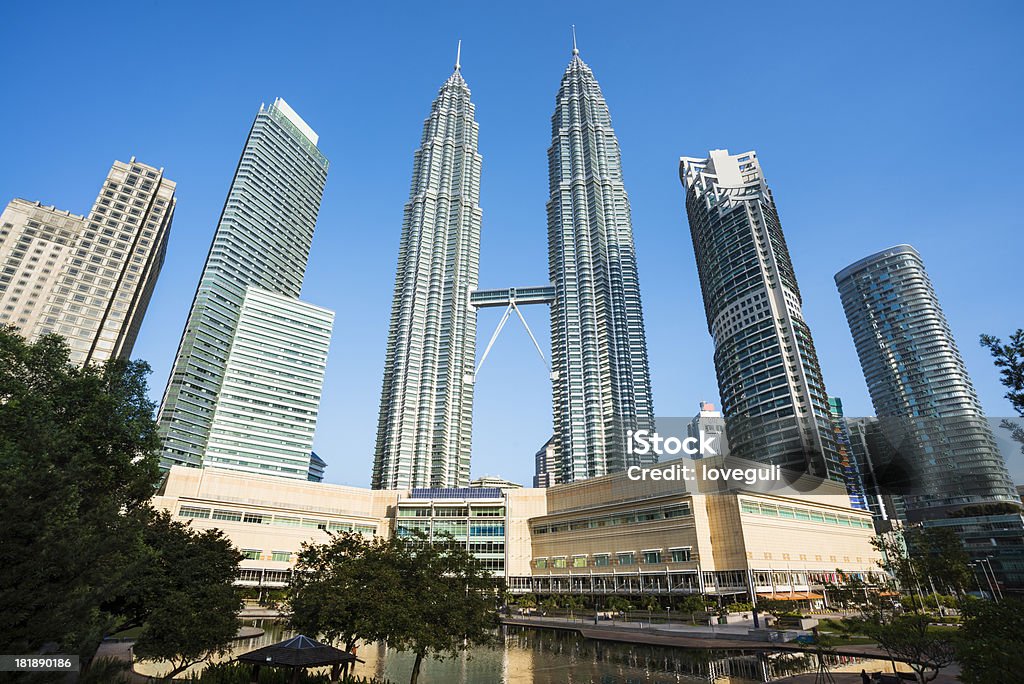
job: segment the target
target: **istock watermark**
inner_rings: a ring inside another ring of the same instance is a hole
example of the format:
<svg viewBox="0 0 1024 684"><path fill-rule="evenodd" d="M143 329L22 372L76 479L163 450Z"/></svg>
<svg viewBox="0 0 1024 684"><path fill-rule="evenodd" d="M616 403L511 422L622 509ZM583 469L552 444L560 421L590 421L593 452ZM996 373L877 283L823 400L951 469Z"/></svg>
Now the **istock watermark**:
<svg viewBox="0 0 1024 684"><path fill-rule="evenodd" d="M706 464L696 461L691 465L678 463L659 467L630 466L626 472L629 479L635 481L692 481L699 480L738 483L753 485L759 482L776 482L782 480L782 472L780 466L775 465L759 467L731 468Z"/></svg>
<svg viewBox="0 0 1024 684"><path fill-rule="evenodd" d="M706 434L703 430L699 430L699 436L693 436L682 438L672 436L664 438L658 433L644 429L635 431L630 430L627 434L627 454L632 455L638 455L673 456L682 454L705 457L719 455L714 447L718 434Z"/></svg>

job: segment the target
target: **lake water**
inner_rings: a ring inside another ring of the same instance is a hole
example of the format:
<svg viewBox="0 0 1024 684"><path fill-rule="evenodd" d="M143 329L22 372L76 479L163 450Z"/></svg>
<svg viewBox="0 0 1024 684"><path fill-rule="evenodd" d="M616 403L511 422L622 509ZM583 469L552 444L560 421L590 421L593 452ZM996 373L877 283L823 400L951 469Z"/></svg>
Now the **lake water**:
<svg viewBox="0 0 1024 684"><path fill-rule="evenodd" d="M422 666L420 682L426 684L762 684L792 674L814 671L816 666L812 656L796 653L761 653L725 650L695 650L589 640L574 632L509 626L503 629L503 644L495 648L474 648L456 657L442 661L426 660ZM383 678L397 684L408 682L414 658L410 653L393 651L380 643L358 648L358 656L366 662L356 665L355 674ZM262 636L238 641L232 653L236 655L280 641L294 635L278 622L270 620L249 620L245 622L267 630ZM888 663L840 657L833 659L833 671L888 670ZM140 663L135 668L142 674L158 675L170 669L158 663Z"/></svg>

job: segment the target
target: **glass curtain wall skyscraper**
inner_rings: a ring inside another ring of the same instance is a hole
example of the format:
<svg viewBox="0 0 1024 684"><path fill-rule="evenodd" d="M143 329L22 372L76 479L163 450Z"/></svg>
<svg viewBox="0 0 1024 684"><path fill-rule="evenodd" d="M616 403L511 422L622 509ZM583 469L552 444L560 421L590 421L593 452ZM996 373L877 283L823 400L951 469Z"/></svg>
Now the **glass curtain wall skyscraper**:
<svg viewBox="0 0 1024 684"><path fill-rule="evenodd" d="M680 175L686 194L686 208L709 329L715 345L714 360L731 453L739 457L839 481L846 480L834 435L829 403L811 334L803 317L801 296L773 197L754 151L732 156L725 150L712 150L707 158L681 158Z"/></svg>
<svg viewBox="0 0 1024 684"><path fill-rule="evenodd" d="M442 85L424 125L419 149L415 152L410 197L405 206L383 380L372 480L372 488L463 487L469 484L476 329L476 311L470 305L470 291L477 289L482 215L479 200L482 159L478 151L478 129L468 87L457 58L454 74Z"/></svg>
<svg viewBox="0 0 1024 684"><path fill-rule="evenodd" d="M620 152L606 101L590 67L584 63L574 45L572 58L562 77L552 121L552 141L548 152L550 197L547 204L550 279L557 293L551 307L551 324L554 442L559 482L570 482L624 470L642 459L627 454L628 431L653 428L653 411L647 349L628 197L623 183Z"/></svg>
<svg viewBox="0 0 1024 684"><path fill-rule="evenodd" d="M918 251L908 245L898 245L860 260L837 273L835 279L879 424L905 477L906 503L911 519L944 517L946 511L967 505L994 502L1019 502L1009 475ZM883 481L882 487L902 484Z"/></svg>
<svg viewBox="0 0 1024 684"><path fill-rule="evenodd" d="M247 289L253 287L291 299L299 297L328 169L328 161L317 147L318 136L284 100L278 99L269 107L261 106L250 131L227 196L178 349L157 422L163 443L162 465L202 465ZM259 401L275 401L274 392Z"/></svg>
<svg viewBox="0 0 1024 684"><path fill-rule="evenodd" d="M204 456L204 464L261 474L268 474L305 480L322 473L323 466L313 462L312 448L334 317L333 312L296 299L249 286L246 290L224 371L224 378L216 401L209 438Z"/></svg>

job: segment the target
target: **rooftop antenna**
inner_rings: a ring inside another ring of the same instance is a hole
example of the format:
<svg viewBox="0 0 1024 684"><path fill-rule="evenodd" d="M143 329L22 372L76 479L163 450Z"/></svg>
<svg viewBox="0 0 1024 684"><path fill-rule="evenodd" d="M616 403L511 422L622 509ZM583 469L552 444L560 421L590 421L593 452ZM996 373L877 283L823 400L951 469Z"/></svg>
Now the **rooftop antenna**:
<svg viewBox="0 0 1024 684"><path fill-rule="evenodd" d="M572 27L572 32L573 46L572 53L574 56L579 54L579 51L577 47L575 26L573 23Z"/></svg>
<svg viewBox="0 0 1024 684"><path fill-rule="evenodd" d="M457 55L455 66L455 71L459 71L461 67L460 63L461 61L461 40L458 40Z"/></svg>

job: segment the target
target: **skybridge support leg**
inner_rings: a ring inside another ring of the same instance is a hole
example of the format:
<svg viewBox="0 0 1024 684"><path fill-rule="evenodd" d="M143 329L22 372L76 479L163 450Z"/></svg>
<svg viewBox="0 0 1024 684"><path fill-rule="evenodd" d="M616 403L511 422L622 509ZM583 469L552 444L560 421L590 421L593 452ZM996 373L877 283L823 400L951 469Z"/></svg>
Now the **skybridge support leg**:
<svg viewBox="0 0 1024 684"><path fill-rule="evenodd" d="M499 322L486 347L485 350L472 375L467 374L464 378L465 382L470 384L475 383L476 378L480 371L494 344L514 311L522 323L535 347L546 369L551 373L550 366L540 346L521 311L513 299L507 306Z"/></svg>

